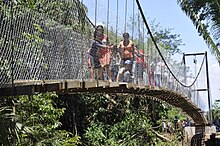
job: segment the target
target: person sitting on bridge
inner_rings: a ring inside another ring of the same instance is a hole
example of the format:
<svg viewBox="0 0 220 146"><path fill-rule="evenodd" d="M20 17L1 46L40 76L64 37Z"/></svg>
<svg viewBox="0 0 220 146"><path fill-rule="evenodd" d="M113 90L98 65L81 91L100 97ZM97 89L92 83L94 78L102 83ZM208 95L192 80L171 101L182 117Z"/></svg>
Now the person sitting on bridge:
<svg viewBox="0 0 220 146"><path fill-rule="evenodd" d="M130 83L132 82L131 70L132 66L132 61L131 60L127 60L124 62L125 66L125 67L120 68L117 78L116 82L117 80L117 82L120 81Z"/></svg>

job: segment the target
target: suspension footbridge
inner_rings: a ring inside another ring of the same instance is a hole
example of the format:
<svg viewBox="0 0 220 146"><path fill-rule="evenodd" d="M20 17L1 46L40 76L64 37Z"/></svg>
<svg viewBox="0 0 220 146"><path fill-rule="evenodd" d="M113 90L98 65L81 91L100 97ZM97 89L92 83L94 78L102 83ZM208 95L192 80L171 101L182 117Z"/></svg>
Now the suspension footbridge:
<svg viewBox="0 0 220 146"><path fill-rule="evenodd" d="M48 11L41 6L50 4L47 1L32 8L21 4L16 4L10 1L5 1L0 3L2 8L0 15L0 46L1 50L0 55L0 96L33 95L38 93L53 92L60 94L72 94L81 92L102 93L112 93L110 94L125 93L139 95L155 100L162 101L179 108L194 120L195 125L201 126L205 126L209 124L206 116L201 108L194 101L193 89L204 64L205 57L206 53L204 53L204 60L197 75L192 78L187 77L187 73L186 66L184 61L178 64L173 61L170 57L171 52L162 48L162 40L159 45L157 40L155 40L139 3L134 2L132 6L131 21L127 20L128 12L127 13L128 3L125 4L125 18L124 22L120 22L119 17L119 4L117 0L116 4L115 19L115 28L110 30L110 12L110 7L108 2L106 11L107 21L105 29L110 42L117 45L122 39L120 31L129 33L136 49L143 51L145 60L144 68L138 69L138 63L133 52L133 67L132 72L133 80L129 83L121 81L116 81L116 76L112 77L113 82L109 81L110 76L106 77L107 67L102 73L105 77L100 81L97 77L91 80L90 77L91 69L88 65L88 50L94 40L93 35L94 29L93 25L97 27L98 12L97 3L92 7L87 7L83 2L77 1L73 3L67 2L60 6L53 5ZM114 56L120 55L120 48L114 47L111 51L111 65L109 66L112 75L119 73L119 68L124 66L118 64ZM95 7L95 23L86 15L86 11L89 11ZM57 9L64 12L65 17L57 13ZM155 69L160 62L159 73ZM118 27L125 22L124 28ZM137 11L137 18L135 15L135 6ZM186 82L190 79L194 80L189 83ZM134 21L135 17L139 21Z"/></svg>

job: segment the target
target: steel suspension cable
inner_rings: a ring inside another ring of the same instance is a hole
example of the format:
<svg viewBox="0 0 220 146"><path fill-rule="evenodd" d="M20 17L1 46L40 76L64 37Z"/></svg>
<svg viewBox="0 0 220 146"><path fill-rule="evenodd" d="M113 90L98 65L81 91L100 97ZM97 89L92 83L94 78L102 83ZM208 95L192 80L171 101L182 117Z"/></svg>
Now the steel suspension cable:
<svg viewBox="0 0 220 146"><path fill-rule="evenodd" d="M132 19L132 43L134 39L133 35L134 37L134 22L135 24L134 19L135 5L135 1L133 0L133 6Z"/></svg>
<svg viewBox="0 0 220 146"><path fill-rule="evenodd" d="M203 60L198 73L197 74L194 81L193 82L191 86L195 83L198 78L198 77L200 74L203 67L203 65L205 61L205 56L204 54Z"/></svg>
<svg viewBox="0 0 220 146"><path fill-rule="evenodd" d="M171 74L178 83L184 87L191 87L196 81L201 71L203 65L204 63L205 57L204 55L203 61L200 67L200 69L194 81L191 85L188 86L184 84L178 79L177 78L171 70L164 58L154 38L150 28L145 17L141 6L139 2L139 0L136 0L137 5L140 12L143 20L145 24L149 34L159 54L164 63Z"/></svg>
<svg viewBox="0 0 220 146"><path fill-rule="evenodd" d="M118 4L119 6L118 2L120 1L117 0L116 7L116 45L118 42Z"/></svg>
<svg viewBox="0 0 220 146"><path fill-rule="evenodd" d="M134 14L135 10L135 5L134 0L133 1L133 10L132 14L133 12L132 16L133 14L132 23L132 43L134 40L134 28L135 20L134 22L135 16L134 18L135 12ZM135 55L134 51L135 51L133 48L132 52L133 58L133 62L135 59ZM127 14L126 13L126 15L127 15ZM126 31L125 30L125 32L126 32Z"/></svg>
<svg viewBox="0 0 220 146"><path fill-rule="evenodd" d="M110 7L109 0L108 0L107 7L107 39L108 37L108 33L109 21L109 9Z"/></svg>
<svg viewBox="0 0 220 146"><path fill-rule="evenodd" d="M85 15L85 19L87 19L87 20L92 26L93 27L95 28L96 27L94 23L90 20L86 14ZM83 0L81 0L81 5L83 5ZM95 15L95 17L96 17L96 16Z"/></svg>
<svg viewBox="0 0 220 146"><path fill-rule="evenodd" d="M142 36L143 34L142 38L143 36L142 40L143 46L143 51L145 55L145 51L144 48L145 50L144 43L145 39L144 38L144 32L145 34L144 29L144 23L142 23L142 29L143 33Z"/></svg>
<svg viewBox="0 0 220 146"><path fill-rule="evenodd" d="M89 19L87 15L85 15L86 18L91 25L95 28L96 27L95 24L94 25L90 19Z"/></svg>
<svg viewBox="0 0 220 146"><path fill-rule="evenodd" d="M95 28L97 24L96 25L97 21L97 0L95 0Z"/></svg>
<svg viewBox="0 0 220 146"><path fill-rule="evenodd" d="M126 32L127 24L127 0L125 2L125 27L124 25L125 29L124 27L124 32Z"/></svg>
<svg viewBox="0 0 220 146"><path fill-rule="evenodd" d="M140 14L138 12L138 45L140 48L140 38L141 34L140 27Z"/></svg>

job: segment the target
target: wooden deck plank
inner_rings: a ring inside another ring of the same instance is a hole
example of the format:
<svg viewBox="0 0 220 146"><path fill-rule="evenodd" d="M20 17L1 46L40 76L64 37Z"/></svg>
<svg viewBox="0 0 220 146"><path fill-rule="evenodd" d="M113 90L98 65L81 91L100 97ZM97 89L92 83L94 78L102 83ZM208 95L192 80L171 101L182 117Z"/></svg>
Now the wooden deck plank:
<svg viewBox="0 0 220 146"><path fill-rule="evenodd" d="M110 87L119 87L119 82L110 82L109 88Z"/></svg>
<svg viewBox="0 0 220 146"><path fill-rule="evenodd" d="M14 82L15 86L23 86L36 85L42 84L43 81L41 80L15 80Z"/></svg>
<svg viewBox="0 0 220 146"><path fill-rule="evenodd" d="M84 88L83 87L83 82L78 80L65 80L65 90L76 89Z"/></svg>
<svg viewBox="0 0 220 146"><path fill-rule="evenodd" d="M44 83L41 88L41 92L44 92L42 93L47 92L51 92L63 90L63 84L61 83Z"/></svg>
<svg viewBox="0 0 220 146"><path fill-rule="evenodd" d="M14 89L12 88L4 88L0 89L0 96L12 96L16 95L14 96L23 95L34 95L35 93L35 86L29 85L30 86L25 86L15 87Z"/></svg>
<svg viewBox="0 0 220 146"><path fill-rule="evenodd" d="M137 85L132 83L129 83L126 85L127 89L136 89L137 87Z"/></svg>
<svg viewBox="0 0 220 146"><path fill-rule="evenodd" d="M84 88L88 89L89 88L94 88L98 87L98 84L96 80L91 81L89 80L85 81L84 82Z"/></svg>
<svg viewBox="0 0 220 146"><path fill-rule="evenodd" d="M109 85L111 84L107 81L99 80L97 82L98 86L97 84L98 87L103 87L103 88L111 86Z"/></svg>

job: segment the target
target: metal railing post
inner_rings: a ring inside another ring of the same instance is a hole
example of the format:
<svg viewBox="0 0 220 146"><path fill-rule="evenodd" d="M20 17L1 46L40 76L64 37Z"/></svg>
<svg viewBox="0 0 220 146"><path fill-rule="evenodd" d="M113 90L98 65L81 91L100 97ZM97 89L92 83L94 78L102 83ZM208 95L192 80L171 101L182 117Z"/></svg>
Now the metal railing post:
<svg viewBox="0 0 220 146"><path fill-rule="evenodd" d="M212 111L211 104L210 89L210 84L209 77L208 64L207 51L205 53L206 66L206 70L207 84L207 88L208 100L209 114L209 122L213 123L212 122Z"/></svg>

